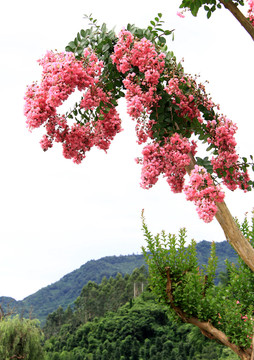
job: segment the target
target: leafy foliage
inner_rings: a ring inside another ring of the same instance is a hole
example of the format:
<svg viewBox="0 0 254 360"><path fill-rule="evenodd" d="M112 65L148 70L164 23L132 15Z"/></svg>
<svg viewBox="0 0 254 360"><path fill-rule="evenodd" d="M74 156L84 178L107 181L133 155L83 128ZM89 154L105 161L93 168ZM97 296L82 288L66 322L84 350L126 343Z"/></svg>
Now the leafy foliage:
<svg viewBox="0 0 254 360"><path fill-rule="evenodd" d="M109 280L104 276L100 284L90 281L84 286L80 294L74 302L74 308L73 312L69 306L65 312L61 306L56 311L48 315L44 329L46 337L53 335L58 332L62 325L66 323L70 324L71 322L74 327L87 322L97 317L101 317L110 311L117 311L117 309L131 299L139 295L144 289L147 283L148 272L144 264L138 269L134 269L131 275L127 274L123 277L119 272L115 278L110 277Z"/></svg>
<svg viewBox="0 0 254 360"><path fill-rule="evenodd" d="M169 306L172 310L172 314L176 317L184 318L188 323L188 318L194 317L203 322L208 322L228 336L229 341L243 349L250 349L253 330L253 322L252 322L254 295L254 274L239 256L238 266L227 261L227 267L228 281L223 285L215 286L214 282L216 270L217 262L215 251L215 243L211 247L211 254L207 265L202 269L198 266L198 262L196 252L196 245L193 240L185 249L186 237L186 229L181 229L178 236L169 234L167 235L163 232L153 237L147 227L143 217L143 229L145 237L147 241L147 249L143 249L149 268L150 278L152 290L158 299ZM241 230L254 246L254 222L253 217L249 226L247 216L242 225L239 225Z"/></svg>
<svg viewBox="0 0 254 360"><path fill-rule="evenodd" d="M212 344L195 328L188 324L177 324L168 317L168 310L166 306L156 302L154 297L149 291L145 291L139 297L128 302L116 311L107 313L103 316L76 326L70 321L63 324L55 335L50 337L45 343L46 357L47 360L62 360L66 359L71 360L87 359L100 360L104 359L117 360L159 360L157 359L166 360L206 360L210 359L215 360L222 360L227 359L229 355L231 360L236 359L232 352L228 352L220 345L213 343ZM96 311L96 305L97 299L95 295L94 302L95 306L94 311ZM126 289L122 288L123 294Z"/></svg>
<svg viewBox="0 0 254 360"><path fill-rule="evenodd" d="M0 356L1 360L19 359L36 360L44 360L44 354L42 346L42 333L37 321L35 320L22 319L17 316L13 318L5 318L0 321Z"/></svg>

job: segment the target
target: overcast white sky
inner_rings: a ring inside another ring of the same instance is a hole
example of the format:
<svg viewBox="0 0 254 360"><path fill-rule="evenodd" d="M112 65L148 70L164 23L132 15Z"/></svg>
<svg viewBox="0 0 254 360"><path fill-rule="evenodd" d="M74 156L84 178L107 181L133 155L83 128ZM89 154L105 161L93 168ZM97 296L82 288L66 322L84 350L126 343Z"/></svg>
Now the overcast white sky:
<svg viewBox="0 0 254 360"><path fill-rule="evenodd" d="M115 26L119 30L130 22L144 28L161 11L167 29L175 29L175 42L167 42L179 60L184 57L185 70L193 74L200 74L202 80L209 80L209 90L215 102L221 104L222 111L235 121L239 126L238 140L240 153L245 156L253 152L253 43L250 37L227 11L222 10L213 15L209 22L203 13L195 19L189 14L184 20L176 16L179 4L177 0L153 2L144 0L121 3L115 0L102 1L96 0L89 2L78 0L46 0L42 2L14 0L2 3L0 14L0 67L1 135L0 148L1 158L0 197L0 296L10 296L19 300L58 280L67 273L79 267L87 261L109 255L140 253L141 246L145 244L142 237L140 215L143 207L149 228L155 233L163 229L174 234L184 225L188 230L190 238L220 241L224 240L224 235L216 221L208 225L199 220L192 203L186 203L184 195L173 194L163 178L152 190L144 190L139 187L140 169L134 160L141 150L136 143L134 125L125 113L125 104L121 103L121 115L125 131L118 135L107 154L98 150L91 151L81 166L63 158L60 145L44 153L39 146L42 131L27 132L23 112L23 99L26 85L39 78L41 70L36 61L49 49L62 51L69 41L73 40L79 30L88 26L82 15L92 13L101 23L105 21L110 29ZM228 193L226 201L233 214L242 217L245 211L252 211L254 195L239 193Z"/></svg>

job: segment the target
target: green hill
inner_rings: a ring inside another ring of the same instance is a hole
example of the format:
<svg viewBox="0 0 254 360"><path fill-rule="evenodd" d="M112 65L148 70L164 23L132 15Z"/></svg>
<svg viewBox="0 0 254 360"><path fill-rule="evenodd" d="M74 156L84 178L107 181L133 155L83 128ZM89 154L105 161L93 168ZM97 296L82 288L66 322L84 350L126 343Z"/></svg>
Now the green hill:
<svg viewBox="0 0 254 360"><path fill-rule="evenodd" d="M104 257L98 260L93 260L89 261L77 269L66 275L56 282L48 286L41 289L35 293L27 297L21 301L17 301L11 298L4 297L0 297L0 303L5 310L8 304L19 312L23 312L26 317L31 311L33 316L44 322L48 314L53 312L61 305L64 309L72 304L80 294L83 287L90 281L100 283L103 278L115 277L119 273L124 274L131 274L134 269L140 267L145 264L143 255L124 255L119 256L112 256ZM224 259L228 258L230 262L236 262L236 253L226 241L216 244L218 263L217 275L225 269ZM211 243L207 241L201 241L197 246L197 251L200 264L206 264L209 256Z"/></svg>

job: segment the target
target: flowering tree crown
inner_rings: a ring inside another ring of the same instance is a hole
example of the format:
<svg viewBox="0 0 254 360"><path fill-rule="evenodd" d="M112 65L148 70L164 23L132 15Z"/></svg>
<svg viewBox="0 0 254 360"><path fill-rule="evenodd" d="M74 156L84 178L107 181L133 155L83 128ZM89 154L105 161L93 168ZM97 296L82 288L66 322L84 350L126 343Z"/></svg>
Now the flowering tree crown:
<svg viewBox="0 0 254 360"><path fill-rule="evenodd" d="M127 102L127 112L136 123L136 131L139 144L144 144L142 156L136 160L142 166L141 187L148 189L156 183L160 175L164 176L173 192L185 192L188 200L194 201L200 217L207 222L211 221L217 210L216 203L222 202L224 197L221 184L232 190L239 188L245 191L251 190L254 184L248 174L248 168L253 165L253 157L240 159L236 151L235 135L237 127L230 119L218 113L219 108L206 93L204 85L198 83L197 79L185 73L182 64L177 62L173 53L167 49L165 36L172 34L172 30L162 30L162 14L158 15L145 30L130 24L117 35L113 30L107 30L106 25L99 26L90 15L90 28L80 31L75 39L68 44L64 53L49 52L38 62L42 67L42 80L40 84L34 83L27 88L25 99L25 111L28 129L33 129L41 126L45 127L46 133L40 142L44 151L53 146L54 142L62 143L64 156L78 164L85 158L87 152L94 146L106 151L116 134L122 130L120 117L116 109L119 98L125 97ZM82 92L80 102L75 104L72 110L65 114L57 114L57 108L77 89ZM203 158L196 156L199 142L207 144L207 155ZM187 184L185 176L187 172L191 175Z"/></svg>

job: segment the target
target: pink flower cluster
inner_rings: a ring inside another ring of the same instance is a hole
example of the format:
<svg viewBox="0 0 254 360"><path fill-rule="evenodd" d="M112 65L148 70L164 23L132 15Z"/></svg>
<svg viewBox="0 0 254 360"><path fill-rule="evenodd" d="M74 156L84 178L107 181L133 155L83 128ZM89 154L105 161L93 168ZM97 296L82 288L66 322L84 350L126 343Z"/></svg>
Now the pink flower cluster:
<svg viewBox="0 0 254 360"><path fill-rule="evenodd" d="M83 90L88 87L96 81L101 73L103 65L92 52L86 49L84 52L84 61L76 60L73 53L56 53L49 51L42 59L38 61L43 68L41 85L34 83L28 87L25 97L25 105L24 112L27 119L27 124L30 129L36 128L42 125L51 116L56 115L56 108L62 104L76 88Z"/></svg>
<svg viewBox="0 0 254 360"><path fill-rule="evenodd" d="M178 79L177 77L174 77L169 80L167 85L164 90L170 95L171 95L171 99L173 103L178 105L180 109L176 111L180 117L185 118L187 117L188 119L192 120L195 118L197 118L201 124L203 122L200 111L199 110L194 97L192 93L191 92L191 81L187 82L185 78ZM181 90L181 85L183 85L184 84L188 84L190 92L189 96Z"/></svg>
<svg viewBox="0 0 254 360"><path fill-rule="evenodd" d="M158 84L160 76L164 69L165 61L164 62L165 54L158 54L153 44L145 38L136 41L130 31L122 30L119 35L118 41L114 48L114 53L111 57L114 63L116 64L118 71L124 73L129 72L123 82L126 89L127 111L130 116L134 119L137 119L145 114L149 114L150 109L159 101L160 96L158 96L156 87ZM145 142L149 136L148 134L151 130L152 122L151 124L148 120L147 127L138 122L136 130L139 141L139 143ZM134 70L136 67L136 73Z"/></svg>
<svg viewBox="0 0 254 360"><path fill-rule="evenodd" d="M92 146L96 146L103 150L107 150L113 137L121 130L121 122L116 110L112 107L106 111L101 109L98 117L91 116L90 121L83 125L76 123L70 127L67 122L64 116L57 115L57 108L74 92L76 88L81 91L86 90L80 106L86 109L93 109L101 102L109 103L111 99L110 94L105 94L99 86L99 79L103 66L103 62L99 61L96 54L85 48L82 60L76 60L73 53L58 53L48 52L43 59L38 61L43 68L42 79L40 86L35 83L28 87L25 97L25 107L24 111L27 118L27 124L30 129L34 129L44 124L48 135L44 135L41 141L41 145L44 151L53 146L53 141L60 142L63 144L63 153L66 158L73 158L73 162L80 163Z"/></svg>
<svg viewBox="0 0 254 360"><path fill-rule="evenodd" d="M181 18L185 18L184 13L183 15L183 11L179 12L179 11L176 13L178 17L179 16Z"/></svg>
<svg viewBox="0 0 254 360"><path fill-rule="evenodd" d="M252 25L254 26L254 0L249 0L248 3L249 7L248 12L248 18Z"/></svg>
<svg viewBox="0 0 254 360"><path fill-rule="evenodd" d="M210 138L208 139L208 143L211 143L217 147L218 151L218 155L212 158L211 162L213 166L214 172L222 173L223 183L231 190L235 190L237 187L247 189L248 185L249 177L248 173L243 172L239 167L238 162L238 155L236 152L236 141L234 136L238 127L230 120L223 116L220 116L217 120L213 120L207 123L207 129L210 134Z"/></svg>
<svg viewBox="0 0 254 360"><path fill-rule="evenodd" d="M143 159L137 159L137 162L142 164L141 183L141 187L148 189L158 181L158 177L162 174L166 177L167 181L170 186L172 191L176 193L183 191L184 177L186 173L186 166L188 166L190 162L189 154L195 146L189 143L188 139L181 137L176 133L162 146L155 142L144 147L143 152L142 150Z"/></svg>
<svg viewBox="0 0 254 360"><path fill-rule="evenodd" d="M199 217L208 223L212 220L217 211L216 202L222 202L225 195L219 186L215 186L212 179L210 175L205 168L200 166L196 165L192 171L190 177L190 184L184 187L184 191L186 195L187 200L193 201L195 203Z"/></svg>

